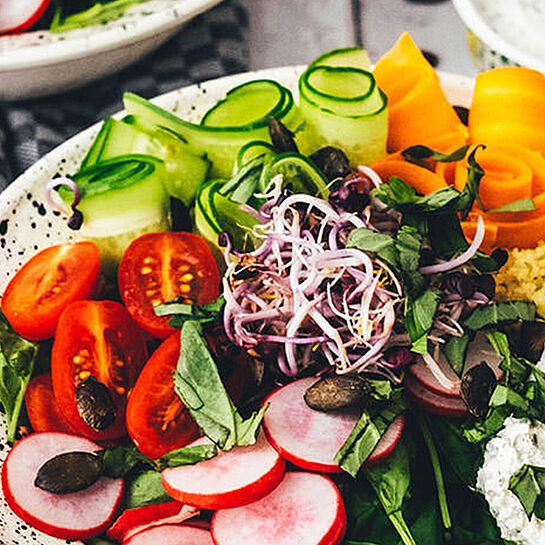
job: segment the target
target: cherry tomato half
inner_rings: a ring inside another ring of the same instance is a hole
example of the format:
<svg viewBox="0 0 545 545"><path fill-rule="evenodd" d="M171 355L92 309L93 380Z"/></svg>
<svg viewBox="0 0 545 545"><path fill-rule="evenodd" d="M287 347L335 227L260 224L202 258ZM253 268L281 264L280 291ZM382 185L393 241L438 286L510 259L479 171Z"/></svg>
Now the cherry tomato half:
<svg viewBox="0 0 545 545"><path fill-rule="evenodd" d="M67 307L60 317L53 345L51 363L53 389L58 406L71 427L80 434L95 440L104 440L119 437L125 434L125 409L128 392L134 384L147 358L147 351L143 333L134 323L123 306L117 302L84 300L74 302ZM112 422L105 426L89 425L89 418L101 411L108 404L113 411L105 411L110 415L116 415ZM82 388L86 391L83 401L91 403L92 411L85 411L81 396ZM108 403L104 403L104 389L107 389L106 396ZM77 392L80 396L79 410L76 398Z"/></svg>
<svg viewBox="0 0 545 545"><path fill-rule="evenodd" d="M26 411L34 432L58 431L69 433L73 433L66 420L58 408L55 401L50 373L44 373L31 379L27 387L25 394L25 401Z"/></svg>
<svg viewBox="0 0 545 545"><path fill-rule="evenodd" d="M124 303L133 319L145 330L158 337L165 338L175 331L168 323L168 317L157 317L152 308L180 296L189 304L205 305L216 300L219 294L219 271L210 249L203 238L191 233L171 232L145 234L133 241L126 250L120 263L118 273L119 290Z"/></svg>
<svg viewBox="0 0 545 545"><path fill-rule="evenodd" d="M94 287L100 270L100 259L98 247L91 241L62 244L50 247L33 256L16 274L8 284L1 299L1 309L12 327L21 335L32 340L41 340L52 337L61 314L68 304L76 300L88 298Z"/></svg>
<svg viewBox="0 0 545 545"><path fill-rule="evenodd" d="M200 436L199 429L181 400L174 390L173 373L177 366L180 349L180 333L177 332L166 339L155 351L145 365L129 397L126 413L126 426L130 437L141 452L152 458L156 458L170 451L184 446Z"/></svg>

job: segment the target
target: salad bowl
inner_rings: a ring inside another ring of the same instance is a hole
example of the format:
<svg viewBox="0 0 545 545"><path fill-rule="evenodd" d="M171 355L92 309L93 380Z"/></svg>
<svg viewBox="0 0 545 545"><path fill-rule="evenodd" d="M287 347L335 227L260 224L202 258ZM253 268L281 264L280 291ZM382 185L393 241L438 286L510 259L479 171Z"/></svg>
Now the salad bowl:
<svg viewBox="0 0 545 545"><path fill-rule="evenodd" d="M20 34L0 36L0 100L19 100L40 97L74 88L121 70L163 44L187 21L219 3L222 0L151 0L129 8L123 17L103 25L96 25L61 33L54 33L47 31L33 31Z"/></svg>
<svg viewBox="0 0 545 545"><path fill-rule="evenodd" d="M99 128L97 124L72 138L48 154L12 183L0 196L0 294L17 270L33 255L45 247L70 239L72 235L66 225L66 218L57 212L53 212L47 204L45 186L55 174L69 174L75 172ZM171 92L156 98L155 103L187 120L196 121L232 87L253 79L269 78L277 81L292 90L297 101L297 81L304 67L283 67L225 77ZM22 543L37 545L60 545L64 542L42 534L26 525L11 512L0 491L0 544L7 545ZM451 103L467 107L472 99L473 80L467 77L444 73L440 75L442 85ZM5 442L5 421L0 413L0 466L6 457L9 447ZM123 116L121 111L117 116Z"/></svg>

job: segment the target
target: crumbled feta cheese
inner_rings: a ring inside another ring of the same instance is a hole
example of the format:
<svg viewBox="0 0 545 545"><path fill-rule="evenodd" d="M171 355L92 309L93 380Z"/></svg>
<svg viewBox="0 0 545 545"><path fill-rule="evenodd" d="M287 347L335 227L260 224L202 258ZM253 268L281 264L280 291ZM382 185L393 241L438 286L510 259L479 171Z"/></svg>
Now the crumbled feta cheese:
<svg viewBox="0 0 545 545"><path fill-rule="evenodd" d="M524 464L545 467L545 425L539 423L533 424L526 420L507 418L503 429L486 446L483 465L477 474L477 487L484 495L488 503L491 513L495 517L503 539L510 540L523 545L536 545L540 543L545 543L545 521L538 519L534 516L529 520L518 498L508 489L511 476L519 470Z"/></svg>

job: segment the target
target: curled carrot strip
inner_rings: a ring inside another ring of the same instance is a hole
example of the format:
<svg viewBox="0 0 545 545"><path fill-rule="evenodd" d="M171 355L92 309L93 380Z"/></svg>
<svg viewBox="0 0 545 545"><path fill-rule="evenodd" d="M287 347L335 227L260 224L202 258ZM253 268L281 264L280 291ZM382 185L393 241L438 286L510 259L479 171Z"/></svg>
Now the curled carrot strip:
<svg viewBox="0 0 545 545"><path fill-rule="evenodd" d="M471 142L478 144L512 144L545 152L545 82L545 75L532 69L517 67L504 67L495 69L479 74L476 79L474 94L469 116L469 130Z"/></svg>
<svg viewBox="0 0 545 545"><path fill-rule="evenodd" d="M463 136L466 132L440 86L439 79L435 71L426 60L408 33L404 33L391 50L378 61L374 70L376 81L388 98L389 121L388 126L388 152L394 152L416 144L425 144L447 133L460 132Z"/></svg>

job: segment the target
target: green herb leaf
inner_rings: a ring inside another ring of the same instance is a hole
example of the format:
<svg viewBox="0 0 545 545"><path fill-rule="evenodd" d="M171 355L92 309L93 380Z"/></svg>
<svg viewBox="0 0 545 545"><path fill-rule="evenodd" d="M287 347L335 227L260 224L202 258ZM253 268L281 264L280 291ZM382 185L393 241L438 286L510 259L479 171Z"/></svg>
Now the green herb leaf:
<svg viewBox="0 0 545 545"><path fill-rule="evenodd" d="M162 485L160 472L149 470L138 474L132 479L127 479L125 489L125 505L127 509L167 502L173 499L167 494Z"/></svg>
<svg viewBox="0 0 545 545"><path fill-rule="evenodd" d="M180 448L172 451L160 457L157 461L157 465L159 470L187 465L193 465L199 462L214 458L217 454L217 447L213 444L199 444Z"/></svg>
<svg viewBox="0 0 545 545"><path fill-rule="evenodd" d="M464 333L462 337L449 336L447 341L444 346L443 352L452 369L460 376L464 365L467 347L470 339L468 334Z"/></svg>
<svg viewBox="0 0 545 545"><path fill-rule="evenodd" d="M485 149L484 145L478 145L473 150L468 157L468 171L467 180L458 203L457 208L461 215L462 220L465 220L472 208L475 201L477 202L482 211L487 211L486 210L480 198L479 189L481 180L485 173L481 166L477 162L475 158L476 153L480 148Z"/></svg>
<svg viewBox="0 0 545 545"><path fill-rule="evenodd" d="M353 247L363 251L372 252L394 268L399 268L398 255L395 240L392 236L382 233L375 232L365 228L359 228L352 231L349 236L347 242L347 247Z"/></svg>
<svg viewBox="0 0 545 545"><path fill-rule="evenodd" d="M440 291L434 288L429 288L414 300L408 299L407 301L405 315L405 327L412 343L412 351L419 353L425 353L427 350L427 333L431 327L438 305L440 297Z"/></svg>
<svg viewBox="0 0 545 545"><path fill-rule="evenodd" d="M529 519L534 514L543 520L543 509L545 498L545 468L533 466L525 464L509 479L509 490L516 495L524 509Z"/></svg>
<svg viewBox="0 0 545 545"><path fill-rule="evenodd" d="M181 329L183 325L188 319L202 323L214 322L219 317L225 301L222 294L217 300L206 305L196 305L184 303L184 297L177 297L172 300L160 305L154 307L154 311L157 316L163 316L170 315L169 325L176 328Z"/></svg>
<svg viewBox="0 0 545 545"><path fill-rule="evenodd" d="M535 209L534 201L530 198L524 198L519 200L509 203L493 209L488 210L489 213L512 212L517 212L534 211Z"/></svg>
<svg viewBox="0 0 545 545"><path fill-rule="evenodd" d="M217 367L210 353L198 323L193 321L185 321L181 333L181 346L177 369L173 375L175 390L189 410L194 419L206 435L222 450L228 450L237 445L250 445L255 443L265 408L254 414L244 421L238 413L233 403L229 397L221 380Z"/></svg>
<svg viewBox="0 0 545 545"><path fill-rule="evenodd" d="M113 478L119 478L124 477L131 472L134 468L140 464L148 465L152 465L152 461L138 450L135 446L119 446L111 449L105 449L96 453L102 457L104 468L103 475Z"/></svg>
<svg viewBox="0 0 545 545"><path fill-rule="evenodd" d="M18 422L24 399L26 389L32 375L39 348L38 343L29 341L20 336L13 330L4 316L0 312L0 403L4 409L7 422L7 441L10 443L14 442Z"/></svg>
<svg viewBox="0 0 545 545"><path fill-rule="evenodd" d="M534 320L536 313L536 306L533 302L523 301L511 301L507 302L494 302L488 305L476 308L464 321L463 325L472 330L479 330L489 326L494 326L503 322L516 321L530 321Z"/></svg>
<svg viewBox="0 0 545 545"><path fill-rule="evenodd" d="M425 160L431 160L435 162L454 162L462 160L465 156L469 147L468 145L462 147L449 154L445 154L423 145L414 145L400 152L405 160L420 165L426 165Z"/></svg>

